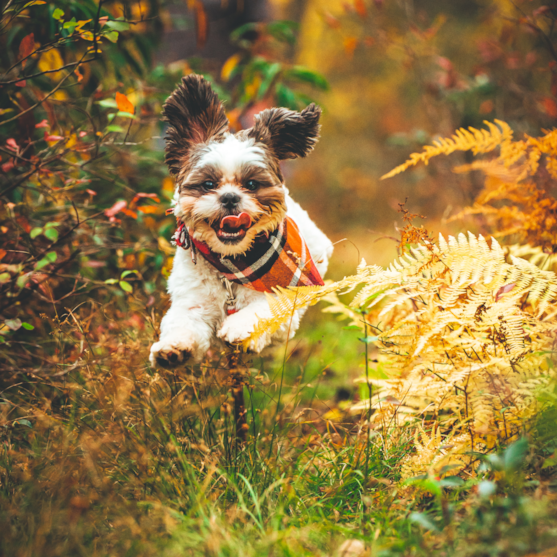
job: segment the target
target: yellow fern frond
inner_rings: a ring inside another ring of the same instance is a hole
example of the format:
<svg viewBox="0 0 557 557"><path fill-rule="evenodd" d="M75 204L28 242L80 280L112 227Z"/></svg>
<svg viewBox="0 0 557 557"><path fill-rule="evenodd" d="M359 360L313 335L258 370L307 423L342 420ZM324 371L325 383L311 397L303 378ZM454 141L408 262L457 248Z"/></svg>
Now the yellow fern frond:
<svg viewBox="0 0 557 557"><path fill-rule="evenodd" d="M488 128L480 130L471 127L467 129L463 128L458 129L452 137L435 140L431 146L425 146L422 153L413 153L407 161L380 178L383 179L389 178L394 176L421 162L427 165L430 159L436 156L443 154L447 155L457 151L471 151L475 154L491 152L496 148L512 142L513 134L512 130L508 124L503 121L495 120L496 125L487 121L484 122Z"/></svg>

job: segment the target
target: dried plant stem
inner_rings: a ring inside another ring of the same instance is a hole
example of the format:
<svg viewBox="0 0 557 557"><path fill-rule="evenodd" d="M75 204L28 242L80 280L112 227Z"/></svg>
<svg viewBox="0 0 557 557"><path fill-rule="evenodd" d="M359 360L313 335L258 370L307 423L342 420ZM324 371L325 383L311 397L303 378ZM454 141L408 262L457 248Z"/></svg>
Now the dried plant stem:
<svg viewBox="0 0 557 557"><path fill-rule="evenodd" d="M234 419L236 431L236 442L237 446L246 442L246 437L248 429L244 396L244 378L243 367L241 364L241 355L240 348L237 344L227 355L227 366L230 373L232 390L234 403Z"/></svg>

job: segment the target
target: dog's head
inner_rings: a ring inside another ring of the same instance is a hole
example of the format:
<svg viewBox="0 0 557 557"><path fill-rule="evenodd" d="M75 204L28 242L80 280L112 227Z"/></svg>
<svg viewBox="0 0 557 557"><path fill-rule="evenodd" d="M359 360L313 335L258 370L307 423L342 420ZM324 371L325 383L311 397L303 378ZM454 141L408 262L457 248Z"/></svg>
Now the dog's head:
<svg viewBox="0 0 557 557"><path fill-rule="evenodd" d="M222 104L208 82L198 75L190 75L183 78L181 83L168 99L163 108L164 119L169 125L166 137L166 161L176 180L176 214L192 232L195 238L206 243L214 252L229 255L241 254L249 249L257 235L274 231L286 215L284 181L279 164L281 160L306 156L313 148L319 136L320 109L313 103L300 113L281 108L269 109L257 114L253 128L232 134L228 131L228 121Z"/></svg>

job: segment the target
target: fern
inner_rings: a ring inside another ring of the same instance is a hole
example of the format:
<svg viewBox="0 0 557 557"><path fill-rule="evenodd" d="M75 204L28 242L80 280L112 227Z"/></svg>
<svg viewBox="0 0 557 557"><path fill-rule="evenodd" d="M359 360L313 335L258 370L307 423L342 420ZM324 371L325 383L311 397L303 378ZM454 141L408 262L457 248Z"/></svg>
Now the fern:
<svg viewBox="0 0 557 557"><path fill-rule="evenodd" d="M524 418L536 410L535 393L546 385L549 377L543 353L551 349L557 328L557 278L553 272L542 270L531 262L506 252L494 238L490 242L470 234L446 239L441 235L437 245L420 244L385 269L362 262L356 274L321 287L282 290L270 298L272 318L261 322L255 334L276 330L290 318L292 312L324 299L330 304L326 310L363 327L361 310L365 309L368 327L376 331L380 365L387 374L387 379L372 379L374 398L356 403L352 411L373 410L370 420L379 427L399 426L405 423L431 421L435 428L437 442L416 442L416 454L404 463L404 470L409 474L447 463L464 465L470 461L463 454L471 450L482 451L509 440L521 430ZM348 307L339 301L337 295L359 287ZM448 444L454 445L450 452L439 447ZM430 449L434 444L440 450L434 456Z"/></svg>
<svg viewBox="0 0 557 557"><path fill-rule="evenodd" d="M426 146L423 152L412 154L407 161L382 177L387 178L396 175L421 162L428 164L431 158L441 155L448 155L456 151L470 151L476 155L489 153L500 147L499 155L489 160L477 160L470 164L456 167L455 172L462 173L477 169L485 174L485 188L480 192L472 207L466 208L450 220L454 220L473 215L483 215L492 226L496 237L516 236L520 242L539 246L548 254L557 252L557 200L551 195L552 181L557 179L557 130L545 130L541 137L524 136L523 140L514 140L511 128L504 122L495 119L495 123L486 122L488 129L478 130L473 128L457 130L453 136L435 141L433 146Z"/></svg>

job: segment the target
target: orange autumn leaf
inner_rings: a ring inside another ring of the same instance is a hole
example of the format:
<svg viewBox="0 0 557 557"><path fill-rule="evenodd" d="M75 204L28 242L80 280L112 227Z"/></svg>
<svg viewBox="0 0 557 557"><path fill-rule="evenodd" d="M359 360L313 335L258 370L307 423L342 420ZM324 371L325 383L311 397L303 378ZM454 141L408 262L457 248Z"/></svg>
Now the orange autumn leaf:
<svg viewBox="0 0 557 557"><path fill-rule="evenodd" d="M24 37L21 42L19 48L19 52L20 58L24 59L22 62L22 68L24 68L27 61L26 58L33 52L34 48L34 33L30 33L30 34Z"/></svg>
<svg viewBox="0 0 557 557"><path fill-rule="evenodd" d="M367 16L367 8L365 4L364 0L355 0L354 5L356 13L362 18L366 18Z"/></svg>
<svg viewBox="0 0 557 557"><path fill-rule="evenodd" d="M356 48L357 48L358 43L358 39L355 37L348 37L344 39L344 47L346 54L350 57L352 57Z"/></svg>
<svg viewBox="0 0 557 557"><path fill-rule="evenodd" d="M207 15L204 8L203 3L199 0L197 0L195 4L195 20L196 28L197 44L197 48L200 49L205 45L207 39L208 33L208 28L209 24Z"/></svg>
<svg viewBox="0 0 557 557"><path fill-rule="evenodd" d="M544 97L541 102L544 112L548 115L553 118L557 118L557 103L553 99L549 97Z"/></svg>
<svg viewBox="0 0 557 557"><path fill-rule="evenodd" d="M116 101L119 111L134 114L135 108L131 102L126 95L116 92Z"/></svg>

